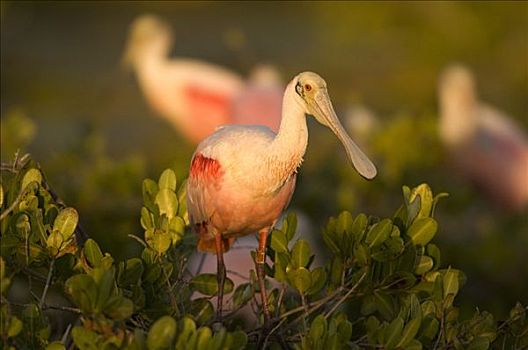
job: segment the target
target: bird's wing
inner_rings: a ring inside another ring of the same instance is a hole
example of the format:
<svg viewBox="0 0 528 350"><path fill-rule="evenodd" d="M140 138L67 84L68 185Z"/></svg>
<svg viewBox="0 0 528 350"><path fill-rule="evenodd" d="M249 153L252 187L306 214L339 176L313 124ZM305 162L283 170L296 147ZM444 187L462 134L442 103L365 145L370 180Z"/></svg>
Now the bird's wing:
<svg viewBox="0 0 528 350"><path fill-rule="evenodd" d="M523 132L519 125L516 124L513 119L502 112L486 104L481 104L479 110L479 117L480 127L491 133L507 138L510 142L514 142L519 144L523 144L528 148L528 143L526 135Z"/></svg>

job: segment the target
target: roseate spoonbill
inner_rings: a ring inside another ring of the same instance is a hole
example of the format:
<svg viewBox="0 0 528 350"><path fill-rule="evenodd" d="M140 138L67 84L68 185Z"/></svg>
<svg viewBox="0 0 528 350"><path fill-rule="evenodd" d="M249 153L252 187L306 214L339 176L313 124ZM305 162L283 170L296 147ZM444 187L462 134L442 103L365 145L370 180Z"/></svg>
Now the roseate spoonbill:
<svg viewBox="0 0 528 350"><path fill-rule="evenodd" d="M220 66L194 59L186 58L169 59L172 42L172 35L168 25L157 17L150 15L144 15L135 20L132 24L124 58L125 63L131 66L135 72L142 90L149 104L157 114L169 121L180 133L193 143L197 143L210 134L220 125L229 124L252 124L256 122L270 127L276 131L280 122L280 110L283 86L270 71L272 68L268 66L257 66L252 75L256 79L251 79L247 82L238 74ZM250 110L251 114L239 114ZM245 119L250 115L252 119Z"/></svg>
<svg viewBox="0 0 528 350"><path fill-rule="evenodd" d="M305 72L294 77L284 92L282 108L282 120L277 134L265 126L249 126L233 125L222 127L199 144L192 158L187 190L187 203L191 225L199 236L198 249L207 252L216 253L218 282L217 319L221 320L224 281L226 276L223 253L229 250L236 238L255 232L259 233L259 243L255 260L257 275L260 287L265 323L268 324L270 319L264 282L265 249L268 232L289 202L294 191L297 168L301 165L308 141L306 115L312 115L322 124L330 128L344 145L347 154L359 174L370 180L378 173L374 165L345 132L335 113L327 91L326 83L318 74Z"/></svg>
<svg viewBox="0 0 528 350"><path fill-rule="evenodd" d="M440 119L440 137L446 146L455 165L463 175L488 194L494 202L504 208L516 210L523 208L528 201L528 141L526 137L512 119L500 111L486 104L479 101L476 90L473 76L469 69L461 65L454 65L447 68L442 74L439 85Z"/></svg>

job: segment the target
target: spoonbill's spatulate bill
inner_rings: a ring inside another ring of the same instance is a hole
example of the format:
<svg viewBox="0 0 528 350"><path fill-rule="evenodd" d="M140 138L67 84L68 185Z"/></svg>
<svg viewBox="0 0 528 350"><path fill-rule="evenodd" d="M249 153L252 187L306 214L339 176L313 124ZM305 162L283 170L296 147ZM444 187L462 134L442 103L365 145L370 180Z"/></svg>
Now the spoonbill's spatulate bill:
<svg viewBox="0 0 528 350"><path fill-rule="evenodd" d="M217 127L227 124L263 124L277 131L280 121L280 113L283 85L276 70L272 66L259 65L254 68L248 82L235 72L215 64L192 58L170 58L169 54L172 46L173 36L167 23L152 15L143 15L132 23L124 61L134 69L141 88L149 104L158 115L164 118L174 126L176 130L190 142L197 143L214 132Z"/></svg>
<svg viewBox="0 0 528 350"><path fill-rule="evenodd" d="M225 268L222 254L228 250L236 238L250 233L259 232L259 245L256 257L256 268L260 286L264 314L267 324L269 317L264 279L265 248L268 232L288 204L294 191L297 169L301 164L308 140L306 115L314 116L319 122L332 130L343 144L347 154L359 174L368 179L372 179L377 173L374 165L345 132L333 109L327 90L326 82L317 74L310 72L304 72L293 78L286 88L283 98L281 123L277 134L265 126L230 126L222 127L199 144L192 159L187 190L187 199L190 221L199 238L198 249L217 254L219 292L218 293L217 318L221 317Z"/></svg>
<svg viewBox="0 0 528 350"><path fill-rule="evenodd" d="M469 69L461 65L452 65L443 72L439 86L440 118L440 136L447 148L452 161L458 169L460 174L473 183L493 200L496 204L505 209L516 210L522 210L528 203L528 139L519 126L514 123L513 119L493 107L479 101L473 76Z"/></svg>

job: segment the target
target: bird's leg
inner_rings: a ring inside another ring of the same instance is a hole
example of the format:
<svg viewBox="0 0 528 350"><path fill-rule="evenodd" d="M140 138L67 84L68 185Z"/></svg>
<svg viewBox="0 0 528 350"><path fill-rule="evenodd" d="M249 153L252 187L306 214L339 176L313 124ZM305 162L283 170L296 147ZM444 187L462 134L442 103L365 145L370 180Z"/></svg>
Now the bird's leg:
<svg viewBox="0 0 528 350"><path fill-rule="evenodd" d="M259 246L257 252L255 261L256 263L256 270L258 279L262 302L262 306L264 314L264 321L265 319L264 327L266 328L269 326L270 318L267 295L264 282L265 278L265 256L266 242L269 229L266 228L259 231Z"/></svg>
<svg viewBox="0 0 528 350"><path fill-rule="evenodd" d="M226 271L224 262L223 257L223 240L221 234L217 233L215 236L215 245L217 256L217 281L218 285L217 300L217 310L216 317L218 322L221 322L222 318L223 296L224 290L224 286L226 275Z"/></svg>

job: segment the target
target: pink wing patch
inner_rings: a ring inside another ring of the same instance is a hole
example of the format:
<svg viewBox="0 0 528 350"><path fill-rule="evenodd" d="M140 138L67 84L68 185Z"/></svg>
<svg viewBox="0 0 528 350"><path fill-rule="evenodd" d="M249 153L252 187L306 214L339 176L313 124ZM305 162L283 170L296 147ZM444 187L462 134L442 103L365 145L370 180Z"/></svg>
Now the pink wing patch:
<svg viewBox="0 0 528 350"><path fill-rule="evenodd" d="M220 163L217 160L203 156L200 152L194 156L191 165L190 172L190 176L195 179L216 179L221 176L223 172L221 169Z"/></svg>

